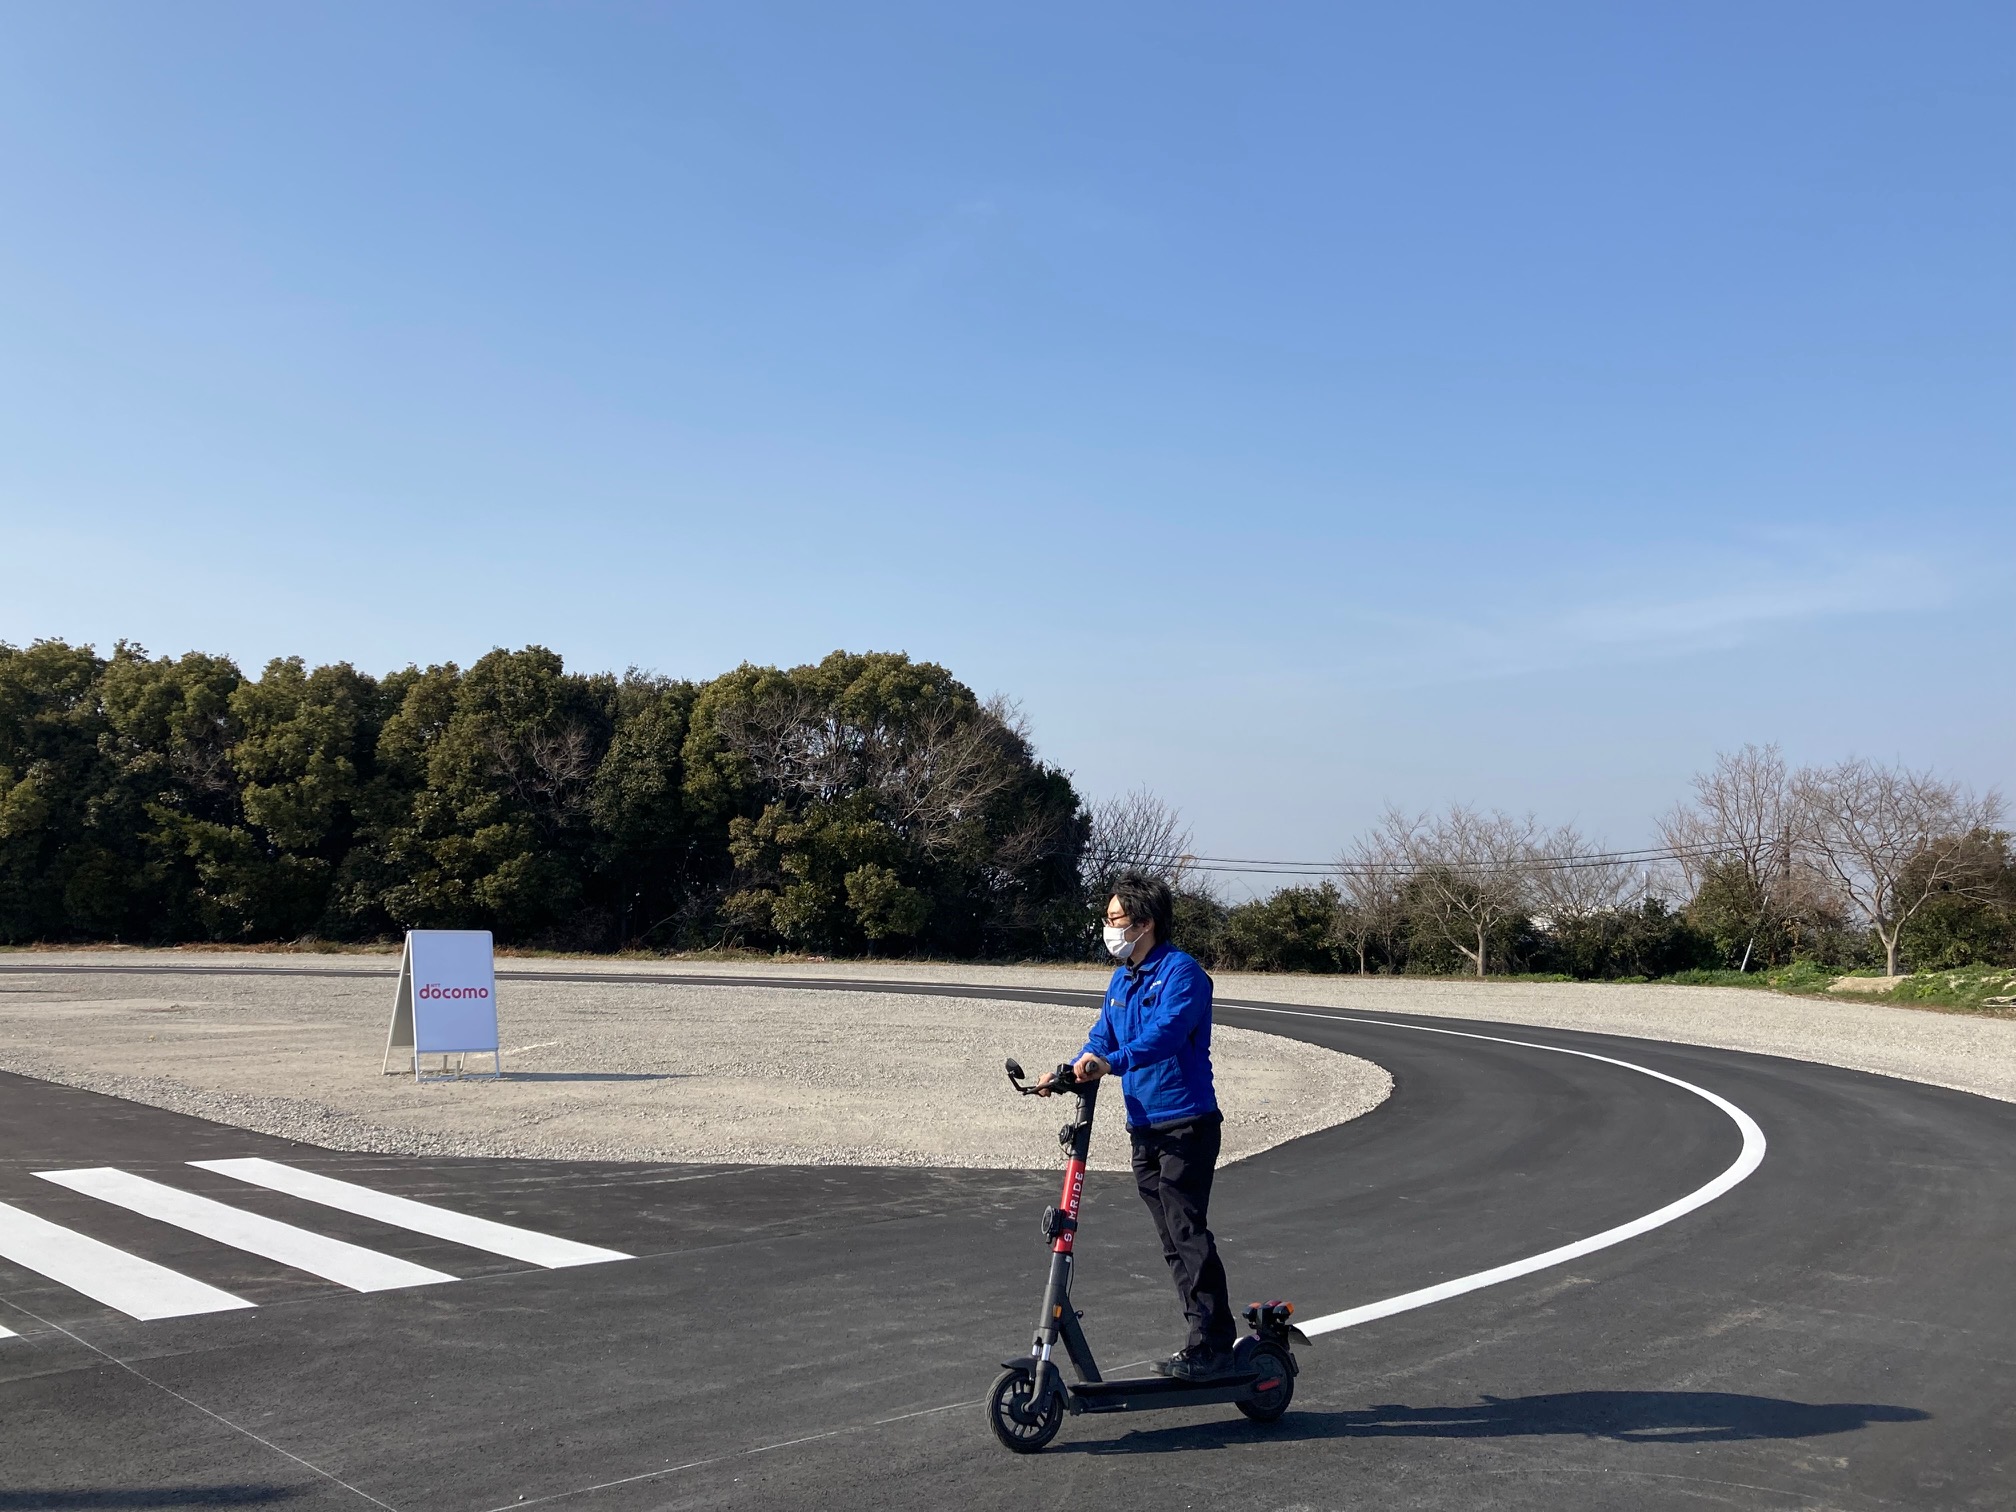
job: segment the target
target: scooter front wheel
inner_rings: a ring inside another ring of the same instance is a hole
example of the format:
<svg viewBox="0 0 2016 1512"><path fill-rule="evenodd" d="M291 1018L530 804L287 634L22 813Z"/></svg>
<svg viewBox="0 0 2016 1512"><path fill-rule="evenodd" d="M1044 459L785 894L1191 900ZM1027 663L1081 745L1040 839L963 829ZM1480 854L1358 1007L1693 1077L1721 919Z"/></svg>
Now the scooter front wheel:
<svg viewBox="0 0 2016 1512"><path fill-rule="evenodd" d="M1060 1428L1064 1412L1062 1393L1053 1390L1040 1407L1032 1401L1034 1382L1027 1371L1008 1369L995 1381L986 1401L987 1420L997 1440L1010 1451L1027 1454L1038 1452L1054 1438Z"/></svg>

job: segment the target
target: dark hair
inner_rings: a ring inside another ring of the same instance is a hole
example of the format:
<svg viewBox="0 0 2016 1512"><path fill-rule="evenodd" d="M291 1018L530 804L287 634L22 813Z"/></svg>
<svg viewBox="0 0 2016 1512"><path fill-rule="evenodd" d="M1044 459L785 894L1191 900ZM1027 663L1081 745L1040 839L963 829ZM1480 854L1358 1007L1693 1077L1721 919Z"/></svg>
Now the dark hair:
<svg viewBox="0 0 2016 1512"><path fill-rule="evenodd" d="M1158 945L1169 943L1173 925L1173 892L1165 880L1136 871L1130 871L1120 875L1112 884L1109 896L1118 900L1132 923L1149 920L1155 928L1155 941Z"/></svg>

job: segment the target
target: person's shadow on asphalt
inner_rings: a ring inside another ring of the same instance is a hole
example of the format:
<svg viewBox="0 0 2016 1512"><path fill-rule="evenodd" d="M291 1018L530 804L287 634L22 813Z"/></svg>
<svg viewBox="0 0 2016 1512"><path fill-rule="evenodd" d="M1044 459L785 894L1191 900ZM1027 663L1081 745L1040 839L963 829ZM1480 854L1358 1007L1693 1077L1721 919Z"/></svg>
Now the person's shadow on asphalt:
<svg viewBox="0 0 2016 1512"><path fill-rule="evenodd" d="M1863 1403L1810 1403L1733 1393L1584 1391L1511 1398L1482 1397L1476 1405L1419 1407L1391 1404L1341 1411L1291 1411L1274 1425L1258 1425L1241 1419L1131 1432L1104 1441L1063 1441L1050 1452L1139 1453L1213 1449L1260 1441L1387 1437L1477 1439L1556 1435L1602 1438L1623 1443L1699 1444L1816 1437L1854 1431L1871 1423L1924 1421L1931 1415L1915 1408Z"/></svg>

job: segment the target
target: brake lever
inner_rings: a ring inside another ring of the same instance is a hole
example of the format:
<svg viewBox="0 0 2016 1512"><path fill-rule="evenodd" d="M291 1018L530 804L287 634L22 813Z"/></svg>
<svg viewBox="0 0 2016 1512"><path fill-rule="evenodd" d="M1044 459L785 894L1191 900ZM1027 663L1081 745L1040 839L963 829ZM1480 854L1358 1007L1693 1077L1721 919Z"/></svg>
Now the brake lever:
<svg viewBox="0 0 2016 1512"><path fill-rule="evenodd" d="M1061 1094L1077 1090L1079 1084L1073 1066L1069 1063L1060 1063L1046 1086L1028 1088L1032 1092L1047 1092L1053 1094Z"/></svg>
<svg viewBox="0 0 2016 1512"><path fill-rule="evenodd" d="M1017 1061L1010 1059L1006 1064L1008 1078L1017 1092L1022 1095L1042 1095L1046 1093L1059 1093L1074 1090L1078 1084L1075 1073L1070 1063L1060 1063L1048 1084L1024 1085L1022 1079L1025 1074Z"/></svg>

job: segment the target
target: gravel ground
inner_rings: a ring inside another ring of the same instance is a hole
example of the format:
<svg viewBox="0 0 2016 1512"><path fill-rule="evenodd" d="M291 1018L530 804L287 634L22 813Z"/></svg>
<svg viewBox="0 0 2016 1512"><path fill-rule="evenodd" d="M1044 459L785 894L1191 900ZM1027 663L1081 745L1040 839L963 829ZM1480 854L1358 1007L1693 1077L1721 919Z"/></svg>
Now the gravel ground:
<svg viewBox="0 0 2016 1512"><path fill-rule="evenodd" d="M1056 1165L1061 1106L1014 1097L1000 1068L1010 1054L1035 1071L1066 1058L1081 1044L1088 1011L999 1001L686 984L564 984L499 980L506 1078L423 1083L381 1073L394 963L310 957L333 967L383 964L383 979L331 975L324 980L239 974L172 977L0 975L0 1067L329 1148L377 1152L797 1164L880 1164L1043 1169ZM1213 1038L1229 1162L1369 1111L1391 1091L1391 1078L1376 1065L1315 1047L1221 1026ZM1127 1148L1117 1105L1099 1120L1092 1164L1122 1170ZM202 965L274 963L204 955Z"/></svg>
<svg viewBox="0 0 2016 1512"><path fill-rule="evenodd" d="M207 975L177 978L0 975L0 1066L334 1148L374 1151L789 1163L881 1163L1046 1168L1055 1163L1053 1108L1009 1096L997 1068L1012 1053L1034 1070L1074 1050L1087 1016L1079 1010L978 1000L708 987L680 979L718 974L1098 989L1106 973L1077 967L500 959L507 1080L424 1086L379 1075L393 956L97 951L0 953L0 961L168 962L226 969L272 965L338 971L382 966L385 980ZM1216 979L1220 997L1582 1030L1788 1056L2016 1101L2016 1023L1856 1001L1797 998L1737 989L1225 974ZM1216 1043L1229 1160L1365 1112L1390 1092L1390 1077L1364 1061L1221 1026ZM513 969L660 975L665 986L551 984L511 980ZM1107 1170L1122 1164L1118 1118L1106 1116L1094 1162Z"/></svg>
<svg viewBox="0 0 2016 1512"><path fill-rule="evenodd" d="M1648 984L1552 983L1233 973L1213 974L1217 997L1278 1004L1470 1019L1505 1024L1570 1029L1776 1055L1881 1074L2016 1102L2016 1020L1838 998L1793 997L1764 990ZM747 975L771 974L799 978L827 975L872 979L1099 989L1108 974L1099 968L1063 966L985 967L894 962L744 964L527 961L504 967Z"/></svg>

